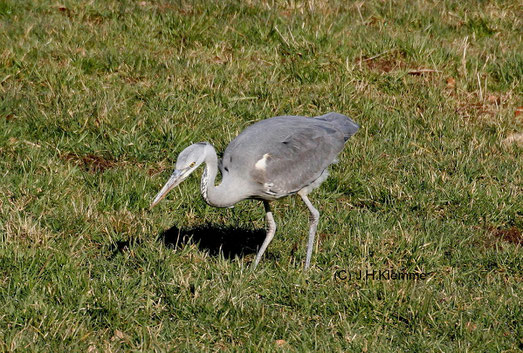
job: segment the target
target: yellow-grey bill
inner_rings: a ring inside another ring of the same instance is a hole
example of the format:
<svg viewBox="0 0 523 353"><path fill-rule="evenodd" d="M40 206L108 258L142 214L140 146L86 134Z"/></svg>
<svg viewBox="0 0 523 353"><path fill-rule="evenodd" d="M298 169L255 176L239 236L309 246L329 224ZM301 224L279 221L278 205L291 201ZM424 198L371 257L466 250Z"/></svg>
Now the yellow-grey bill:
<svg viewBox="0 0 523 353"><path fill-rule="evenodd" d="M184 179L184 173L180 170L175 170L167 182L162 188L158 194L155 197L151 204L150 208L152 208L156 205L167 195L169 191L181 183Z"/></svg>

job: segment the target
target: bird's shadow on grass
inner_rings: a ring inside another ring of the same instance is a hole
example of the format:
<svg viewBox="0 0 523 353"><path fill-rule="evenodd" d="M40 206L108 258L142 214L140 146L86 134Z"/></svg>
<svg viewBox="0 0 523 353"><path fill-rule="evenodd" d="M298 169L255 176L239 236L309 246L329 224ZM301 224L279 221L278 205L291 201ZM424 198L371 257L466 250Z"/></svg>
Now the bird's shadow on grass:
<svg viewBox="0 0 523 353"><path fill-rule="evenodd" d="M174 248L181 248L188 244L194 244L198 247L200 251L206 251L212 256L216 256L222 253L225 258L232 259L238 256L242 256L255 253L264 241L266 233L265 229L252 229L224 226L209 224L204 224L190 228L179 228L175 225L161 233L158 238L167 246Z"/></svg>

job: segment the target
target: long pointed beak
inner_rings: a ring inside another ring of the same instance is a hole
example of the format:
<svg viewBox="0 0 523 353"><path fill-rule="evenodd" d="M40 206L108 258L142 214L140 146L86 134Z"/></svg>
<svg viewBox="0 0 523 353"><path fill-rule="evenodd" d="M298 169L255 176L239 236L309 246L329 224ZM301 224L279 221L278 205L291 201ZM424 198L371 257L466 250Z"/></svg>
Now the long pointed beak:
<svg viewBox="0 0 523 353"><path fill-rule="evenodd" d="M184 173L184 170L175 170L167 182L156 196L151 204L150 208L152 208L156 205L167 195L169 191L178 185L185 179L186 173Z"/></svg>

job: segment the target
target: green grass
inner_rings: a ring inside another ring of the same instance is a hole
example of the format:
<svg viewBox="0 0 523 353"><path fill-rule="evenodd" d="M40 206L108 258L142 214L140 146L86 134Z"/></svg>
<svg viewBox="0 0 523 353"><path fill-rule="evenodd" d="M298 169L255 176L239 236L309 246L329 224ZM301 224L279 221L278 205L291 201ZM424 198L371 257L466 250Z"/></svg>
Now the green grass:
<svg viewBox="0 0 523 353"><path fill-rule="evenodd" d="M518 1L368 1L354 4L341 1L213 1L185 2L149 1L30 1L0 0L0 351L76 351L80 352L153 351L289 351L517 352L523 347L522 283L523 165L521 142L508 143L522 131L523 119L514 112L522 105L523 52L520 9ZM172 170L177 154L191 142L210 141L220 152L244 128L255 121L282 114L315 115L339 111L353 117L363 127L348 143L328 181L310 197L322 214L312 270L303 274L308 216L302 201L290 197L274 204L278 232L257 271L250 270L256 247L263 237L264 215L260 201L244 201L231 210L210 208L200 197L197 177L190 178L152 211L147 207ZM336 280L333 274L342 269L353 271L372 269L431 273L426 281ZM191 234L198 242L186 241Z"/></svg>

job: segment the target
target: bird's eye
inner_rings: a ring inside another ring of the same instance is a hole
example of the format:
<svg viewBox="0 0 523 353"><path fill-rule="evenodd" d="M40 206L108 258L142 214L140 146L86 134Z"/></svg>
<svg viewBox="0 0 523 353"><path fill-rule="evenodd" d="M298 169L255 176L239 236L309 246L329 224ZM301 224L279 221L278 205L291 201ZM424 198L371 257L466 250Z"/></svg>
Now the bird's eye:
<svg viewBox="0 0 523 353"><path fill-rule="evenodd" d="M190 165L190 167L193 167L195 164L195 162L192 162Z"/></svg>

